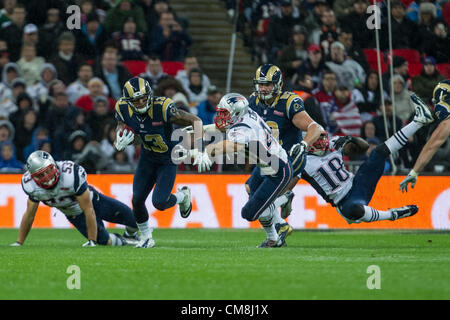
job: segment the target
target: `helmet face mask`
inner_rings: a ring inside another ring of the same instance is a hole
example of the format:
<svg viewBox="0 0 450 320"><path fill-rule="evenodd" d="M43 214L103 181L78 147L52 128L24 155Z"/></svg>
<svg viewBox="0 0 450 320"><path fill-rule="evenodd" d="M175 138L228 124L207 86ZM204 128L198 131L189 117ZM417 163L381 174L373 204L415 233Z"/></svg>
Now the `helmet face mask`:
<svg viewBox="0 0 450 320"><path fill-rule="evenodd" d="M441 101L445 101L449 99L450 97L450 80L447 79L440 82L436 86L433 91L432 100L433 106Z"/></svg>
<svg viewBox="0 0 450 320"><path fill-rule="evenodd" d="M123 99L132 109L134 111L139 114L145 114L150 108L152 104L153 95L153 91L151 88L149 83L144 78L134 77L125 83L123 90Z"/></svg>
<svg viewBox="0 0 450 320"><path fill-rule="evenodd" d="M55 186L59 180L60 173L55 161L53 159L51 155L46 152L38 150L32 153L27 160L26 166L31 175L32 178L38 186L45 189L49 189Z"/></svg>
<svg viewBox="0 0 450 320"><path fill-rule="evenodd" d="M259 98L263 101L268 101L273 98L280 94L282 89L282 73L280 69L276 66L271 64L264 64L257 69L253 82L254 86L254 90ZM271 90L261 90L261 85L269 85L272 84L273 86Z"/></svg>
<svg viewBox="0 0 450 320"><path fill-rule="evenodd" d="M322 156L326 154L326 153L329 149L329 141L328 134L329 133L325 132L320 135L320 136L308 149L308 153L313 154L318 156Z"/></svg>
<svg viewBox="0 0 450 320"><path fill-rule="evenodd" d="M243 96L239 94L235 93L229 93L222 97L218 105L215 117L214 118L214 123L218 129L226 129L235 123L243 116L248 112L249 105L247 99Z"/></svg>

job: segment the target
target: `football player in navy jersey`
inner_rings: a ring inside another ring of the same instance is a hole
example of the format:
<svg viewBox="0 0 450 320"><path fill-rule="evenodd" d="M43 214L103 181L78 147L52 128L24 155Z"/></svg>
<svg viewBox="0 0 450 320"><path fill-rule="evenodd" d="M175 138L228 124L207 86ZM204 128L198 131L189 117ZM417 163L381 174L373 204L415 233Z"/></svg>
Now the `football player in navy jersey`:
<svg viewBox="0 0 450 320"><path fill-rule="evenodd" d="M446 79L438 83L433 91L432 103L434 104L434 117L439 123L429 139L423 148L413 168L406 177L400 184L400 189L407 192L409 183L411 183L412 188L416 185L418 175L429 162L437 151L447 140L450 134L450 79ZM425 108L427 108L426 104L417 97L414 103L422 105Z"/></svg>
<svg viewBox="0 0 450 320"><path fill-rule="evenodd" d="M137 235L137 227L132 210L124 204L100 193L87 184L85 169L72 161L55 161L50 154L44 151L39 150L32 153L28 158L26 164L27 169L22 178L22 188L29 197L27 203L27 208L21 222L17 241L11 246L22 246L31 228L40 202L42 202L48 206L56 208L65 214L70 223L74 225L88 240L82 247L96 246L96 244L117 246L137 243L139 239ZM124 236L107 233L102 220L125 225L126 229Z"/></svg>
<svg viewBox="0 0 450 320"><path fill-rule="evenodd" d="M190 214L192 209L190 191L189 187L182 187L176 194L171 194L176 175L177 167L173 162L171 156L172 150L178 141L172 141L173 124L181 126L190 126L201 129L203 125L201 119L194 115L178 109L170 98L153 96L153 91L146 79L135 77L125 83L123 90L123 97L116 103L115 112L115 117L118 123L116 138L114 145L117 150L121 151L130 143L142 144L142 149L133 181L133 195L132 200L133 210L141 235L141 240L136 247L149 248L154 247L154 241L152 237L152 230L148 223L149 215L144 202L153 188L152 203L157 210L164 210L179 204L181 216L186 219ZM201 145L202 141L202 130L196 132L197 143ZM201 163L209 170L211 162ZM198 152L197 159L201 159L204 153ZM196 158L194 165L198 162Z"/></svg>
<svg viewBox="0 0 450 320"><path fill-rule="evenodd" d="M252 110L256 111L261 118L271 127L275 137L279 140L280 145L288 152L289 156L296 150L296 157L291 159L294 171L293 176L296 177L302 172L306 164L306 150L311 145L319 138L323 128L312 119L305 110L303 101L297 94L287 91L282 91L283 82L281 70L276 66L272 64L264 64L257 69L253 80L254 86L254 92L249 98L249 105ZM285 219L291 210L292 195L289 200L282 208L282 215ZM286 228L290 228L289 235L292 231L291 227L287 224L277 225L277 229L281 232ZM291 190L299 179L293 179L286 189ZM252 183L250 178L245 185L249 186ZM307 133L302 141L302 131Z"/></svg>

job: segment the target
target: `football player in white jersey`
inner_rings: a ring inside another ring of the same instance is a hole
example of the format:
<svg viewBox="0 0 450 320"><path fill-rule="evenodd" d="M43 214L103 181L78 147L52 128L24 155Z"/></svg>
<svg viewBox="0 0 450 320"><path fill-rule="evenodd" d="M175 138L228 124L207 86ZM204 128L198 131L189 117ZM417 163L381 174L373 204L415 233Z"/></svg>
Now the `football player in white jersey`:
<svg viewBox="0 0 450 320"><path fill-rule="evenodd" d="M371 222L385 220L395 220L411 216L417 213L418 209L416 205L410 205L385 211L377 210L368 206L375 191L378 182L383 173L386 159L391 153L396 152L406 145L409 138L425 125L434 121L431 112L425 105L417 103L417 97L413 94L411 99L415 105L415 116L413 120L387 140L373 149L369 157L358 170L355 175L347 171L343 163L342 156L365 152L369 146L363 139L349 136L341 137L335 137L328 142L328 135L325 131L316 143L308 149L307 162L305 169L301 177L310 183L323 198L333 206L337 208L338 213L349 223Z"/></svg>
<svg viewBox="0 0 450 320"><path fill-rule="evenodd" d="M21 181L23 190L29 197L27 201L27 208L22 218L17 241L11 246L19 246L23 245L32 226L38 206L41 201L48 206L56 208L65 214L67 218L88 240L82 247L97 246L95 244L119 246L129 244L136 244L138 240L136 223L132 210L124 204L100 193L87 184L85 169L72 161L55 161L50 154L44 151L39 150L32 153L28 158L26 164L27 170L24 174ZM111 234L106 231L102 220L125 225L126 230L123 236L118 234Z"/></svg>
<svg viewBox="0 0 450 320"><path fill-rule="evenodd" d="M258 169L253 171L249 185L249 199L242 209L241 214L243 218L249 221L259 220L267 234L267 238L259 247L279 247L285 245L285 233L278 235L274 224L286 222L280 218L277 208L289 201L289 196L281 194L291 179L293 170L286 152L272 135L272 131L256 112L250 109L247 99L242 95L235 93L228 93L219 102L214 120L216 127L221 131L226 133L226 138L219 142L208 145L203 156L204 160L200 161L199 166L201 166L203 161L210 163L209 157L214 158L226 154L233 155L237 152L238 156L244 154L251 164L256 164Z"/></svg>

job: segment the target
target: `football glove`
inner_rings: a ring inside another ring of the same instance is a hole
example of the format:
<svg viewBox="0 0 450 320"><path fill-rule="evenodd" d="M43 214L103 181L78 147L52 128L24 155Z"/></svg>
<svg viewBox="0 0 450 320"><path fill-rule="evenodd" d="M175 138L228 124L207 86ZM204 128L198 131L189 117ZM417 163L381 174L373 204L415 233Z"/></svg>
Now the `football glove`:
<svg viewBox="0 0 450 320"><path fill-rule="evenodd" d="M289 152L289 156L294 159L293 160L292 163L297 163L303 156L306 152L308 147L308 145L305 141L301 141L301 142L292 146Z"/></svg>
<svg viewBox="0 0 450 320"><path fill-rule="evenodd" d="M193 164L198 166L198 171L199 173L204 172L211 169L209 168L212 166L212 162L208 155L206 151L204 152L198 152L195 157Z"/></svg>
<svg viewBox="0 0 450 320"><path fill-rule="evenodd" d="M96 242L92 240L88 240L87 242L82 245L82 247L94 247L96 246Z"/></svg>
<svg viewBox="0 0 450 320"><path fill-rule="evenodd" d="M414 104L421 106L426 109L430 109L429 108L423 100L422 100L414 93L412 94L411 94L410 98Z"/></svg>
<svg viewBox="0 0 450 320"><path fill-rule="evenodd" d="M413 170L411 170L404 180L400 183L400 188L398 189L402 190L402 193L406 191L407 193L408 191L408 184L411 183L411 188L415 188L414 187L417 181L417 178L418 174Z"/></svg>
<svg viewBox="0 0 450 320"><path fill-rule="evenodd" d="M352 142L354 138L353 136L347 135L348 136L341 137L336 140L334 147L338 150L344 147L348 142Z"/></svg>
<svg viewBox="0 0 450 320"><path fill-rule="evenodd" d="M116 139L114 143L114 148L115 146L116 150L121 151L125 149L128 145L134 141L134 133L130 130L126 129L122 130L118 130L116 134Z"/></svg>

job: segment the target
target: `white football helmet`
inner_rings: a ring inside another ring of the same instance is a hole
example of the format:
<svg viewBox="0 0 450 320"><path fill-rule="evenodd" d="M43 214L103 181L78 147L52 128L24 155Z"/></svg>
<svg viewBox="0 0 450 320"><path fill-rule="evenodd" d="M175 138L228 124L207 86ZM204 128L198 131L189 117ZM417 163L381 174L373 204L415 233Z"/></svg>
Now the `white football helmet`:
<svg viewBox="0 0 450 320"><path fill-rule="evenodd" d="M55 161L49 153L39 150L32 153L27 159L26 164L27 169L30 173L32 178L38 186L47 189L52 188L58 181L60 174L59 170Z"/></svg>
<svg viewBox="0 0 450 320"><path fill-rule="evenodd" d="M229 127L242 117L248 112L249 104L247 100L243 95L236 93L228 93L222 97L217 107L216 115L214 118L214 123L218 129L225 129Z"/></svg>

